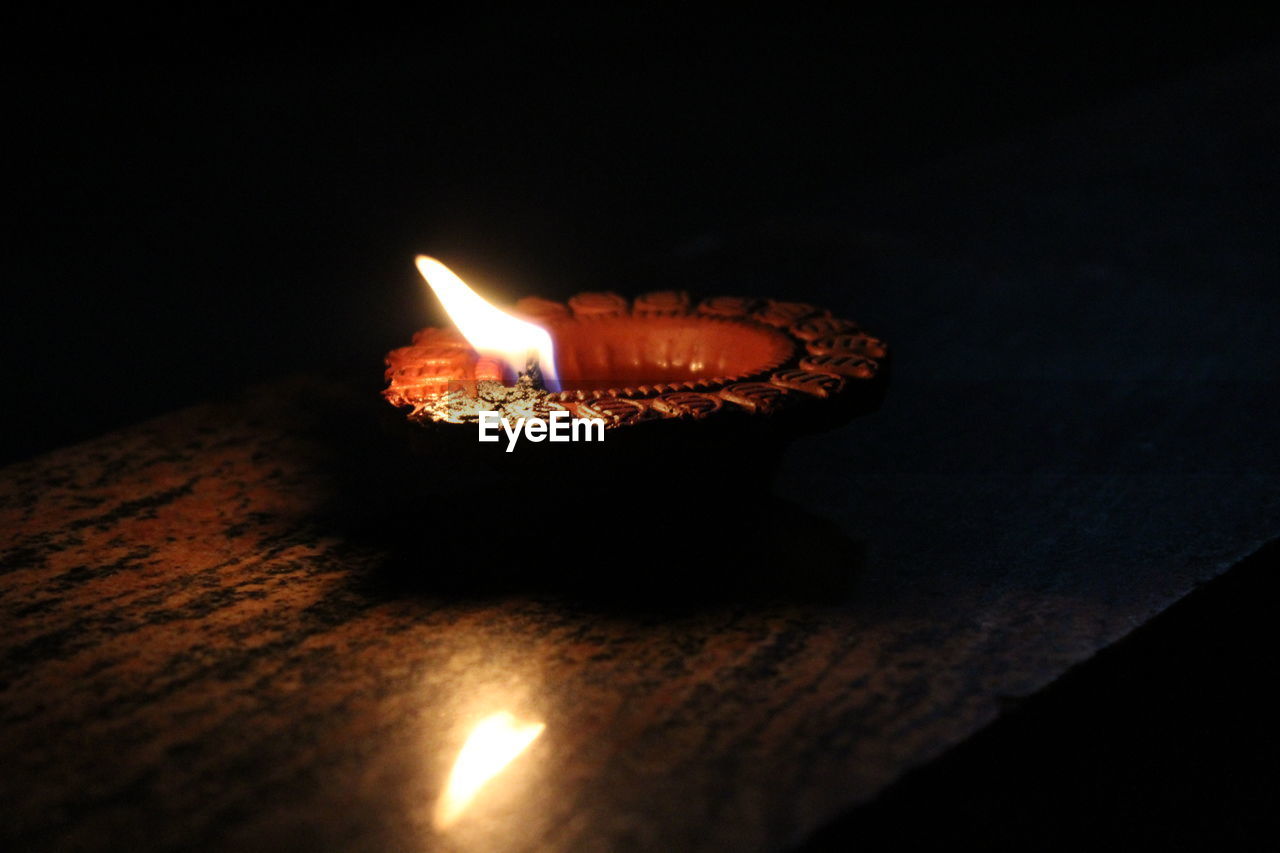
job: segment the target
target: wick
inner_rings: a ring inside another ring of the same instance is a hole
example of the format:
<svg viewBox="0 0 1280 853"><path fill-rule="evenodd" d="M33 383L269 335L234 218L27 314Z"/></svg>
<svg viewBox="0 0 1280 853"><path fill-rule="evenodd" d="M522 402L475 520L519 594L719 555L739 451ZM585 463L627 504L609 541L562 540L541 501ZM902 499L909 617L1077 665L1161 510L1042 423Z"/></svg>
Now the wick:
<svg viewBox="0 0 1280 853"><path fill-rule="evenodd" d="M547 390L540 364L536 355L530 354L527 359L525 369L519 372L517 376L516 386L529 390L543 391Z"/></svg>

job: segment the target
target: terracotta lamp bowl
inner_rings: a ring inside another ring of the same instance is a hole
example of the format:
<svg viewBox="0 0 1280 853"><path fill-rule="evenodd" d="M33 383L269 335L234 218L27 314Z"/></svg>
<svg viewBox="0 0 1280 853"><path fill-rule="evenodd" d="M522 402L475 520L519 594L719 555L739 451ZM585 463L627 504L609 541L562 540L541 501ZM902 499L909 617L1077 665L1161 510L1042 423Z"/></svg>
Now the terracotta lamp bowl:
<svg viewBox="0 0 1280 853"><path fill-rule="evenodd" d="M653 317L623 315L586 319L568 318L545 324L554 341L564 391L553 398L565 400L611 396L642 397L654 393L716 389L766 373L789 361L795 350L794 341L773 328L700 315Z"/></svg>
<svg viewBox="0 0 1280 853"><path fill-rule="evenodd" d="M808 304L727 296L707 298L694 306L686 293L667 291L642 295L631 302L614 293L582 293L563 303L532 297L518 301L515 312L547 329L554 342L562 389L553 393L526 385L523 394L501 387L502 371L497 364L477 355L453 329L426 328L415 335L412 345L388 353L385 398L395 406L408 408L408 420L420 426L474 424L478 410L501 409L512 416L546 416L551 410L567 409L576 417L603 418L608 429L632 434L631 427L660 422L742 423L744 418L774 427L816 429L878 407L887 380L888 350L884 342L863 332L855 323Z"/></svg>

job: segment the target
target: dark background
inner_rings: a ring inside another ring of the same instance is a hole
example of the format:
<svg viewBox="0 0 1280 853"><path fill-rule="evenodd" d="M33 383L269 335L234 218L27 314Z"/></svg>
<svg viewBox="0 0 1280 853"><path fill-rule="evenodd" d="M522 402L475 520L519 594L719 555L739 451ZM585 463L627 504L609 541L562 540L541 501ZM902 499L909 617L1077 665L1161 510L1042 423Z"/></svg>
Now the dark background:
<svg viewBox="0 0 1280 853"><path fill-rule="evenodd" d="M454 21L434 15L365 23L342 16L85 18L71 12L12 27L6 138L11 249L5 254L3 461L21 458L247 383L288 372L380 370L380 354L428 320L429 306L410 261L417 251L439 255L500 298L601 287L633 292L669 283L669 259L694 250L711 234L734 233L764 219L857 215L874 223L875 212L859 209L859 191L897 171L1122 97L1125 92L1270 43L1271 23L1210 11L1117 15L1043 10L1021 17L972 12L702 18L617 12L558 18L540 13Z"/></svg>
<svg viewBox="0 0 1280 853"><path fill-rule="evenodd" d="M532 13L463 20L432 16L356 21L342 13L247 17L87 18L57 11L10 26L6 136L10 248L4 256L2 462L18 460L173 408L300 370L378 382L382 354L432 317L410 258L423 250L448 261L498 299L599 288L635 292L669 285L733 292L730 265L680 263L713 242L791 217L876 219L859 204L865 190L919 164L999 141L1232 59L1276 52L1275 21L1212 9L1116 13L1042 9L1020 18L986 12L815 15L788 7L757 18L609 12L562 18ZM1265 609L1243 603L1267 600L1274 554L1263 554L1246 581L1181 607L942 764L897 786L883 802L818 841L836 845L860 831L891 842L910 824L916 840L1033 845L1125 828L1128 839L1198 842L1259 837L1276 791L1265 757L1277 754L1257 685L1271 670ZM1046 746L1035 734L1083 718L1078 742ZM1100 691L1118 698L1101 717L1082 711ZM771 285L770 294L803 297L802 282Z"/></svg>

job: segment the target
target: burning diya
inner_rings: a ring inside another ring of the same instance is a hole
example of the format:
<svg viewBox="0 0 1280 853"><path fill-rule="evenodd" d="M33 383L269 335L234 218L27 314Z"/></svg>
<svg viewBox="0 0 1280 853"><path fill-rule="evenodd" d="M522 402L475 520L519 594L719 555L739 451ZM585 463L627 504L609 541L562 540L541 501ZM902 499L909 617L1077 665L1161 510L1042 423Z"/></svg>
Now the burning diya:
<svg viewBox="0 0 1280 853"><path fill-rule="evenodd" d="M540 423L539 435L524 431L529 440L583 440L576 429L583 423L587 440L647 432L646 426L658 424L781 425L803 428L822 426L877 408L887 379L888 347L854 323L808 303L718 295L696 301L682 291L652 291L630 300L611 292L578 293L565 303L525 296L508 313L488 304L440 261L419 255L416 265L453 322L454 328L424 328L415 334L411 345L388 352L384 397L394 406L406 408L408 421L420 426L451 431L466 423L480 428L481 440L497 441L498 421Z"/></svg>

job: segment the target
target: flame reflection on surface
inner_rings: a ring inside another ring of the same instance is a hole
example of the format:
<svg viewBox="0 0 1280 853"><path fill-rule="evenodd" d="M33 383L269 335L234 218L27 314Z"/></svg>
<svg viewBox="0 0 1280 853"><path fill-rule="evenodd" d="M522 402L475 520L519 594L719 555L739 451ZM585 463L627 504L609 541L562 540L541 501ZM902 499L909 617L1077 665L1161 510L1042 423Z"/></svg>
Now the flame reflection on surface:
<svg viewBox="0 0 1280 853"><path fill-rule="evenodd" d="M543 733L546 724L539 722L519 722L510 712L502 711L483 718L473 728L459 752L435 812L435 822L438 828L446 828L458 819L488 782L500 773L534 741Z"/></svg>
<svg viewBox="0 0 1280 853"><path fill-rule="evenodd" d="M478 353L500 359L515 373L526 371L530 357L535 357L541 369L543 381L549 391L560 391L560 386L555 364L553 342L548 332L539 326L508 314L489 304L443 263L428 256L420 255L415 258L417 269L436 295L458 330Z"/></svg>

